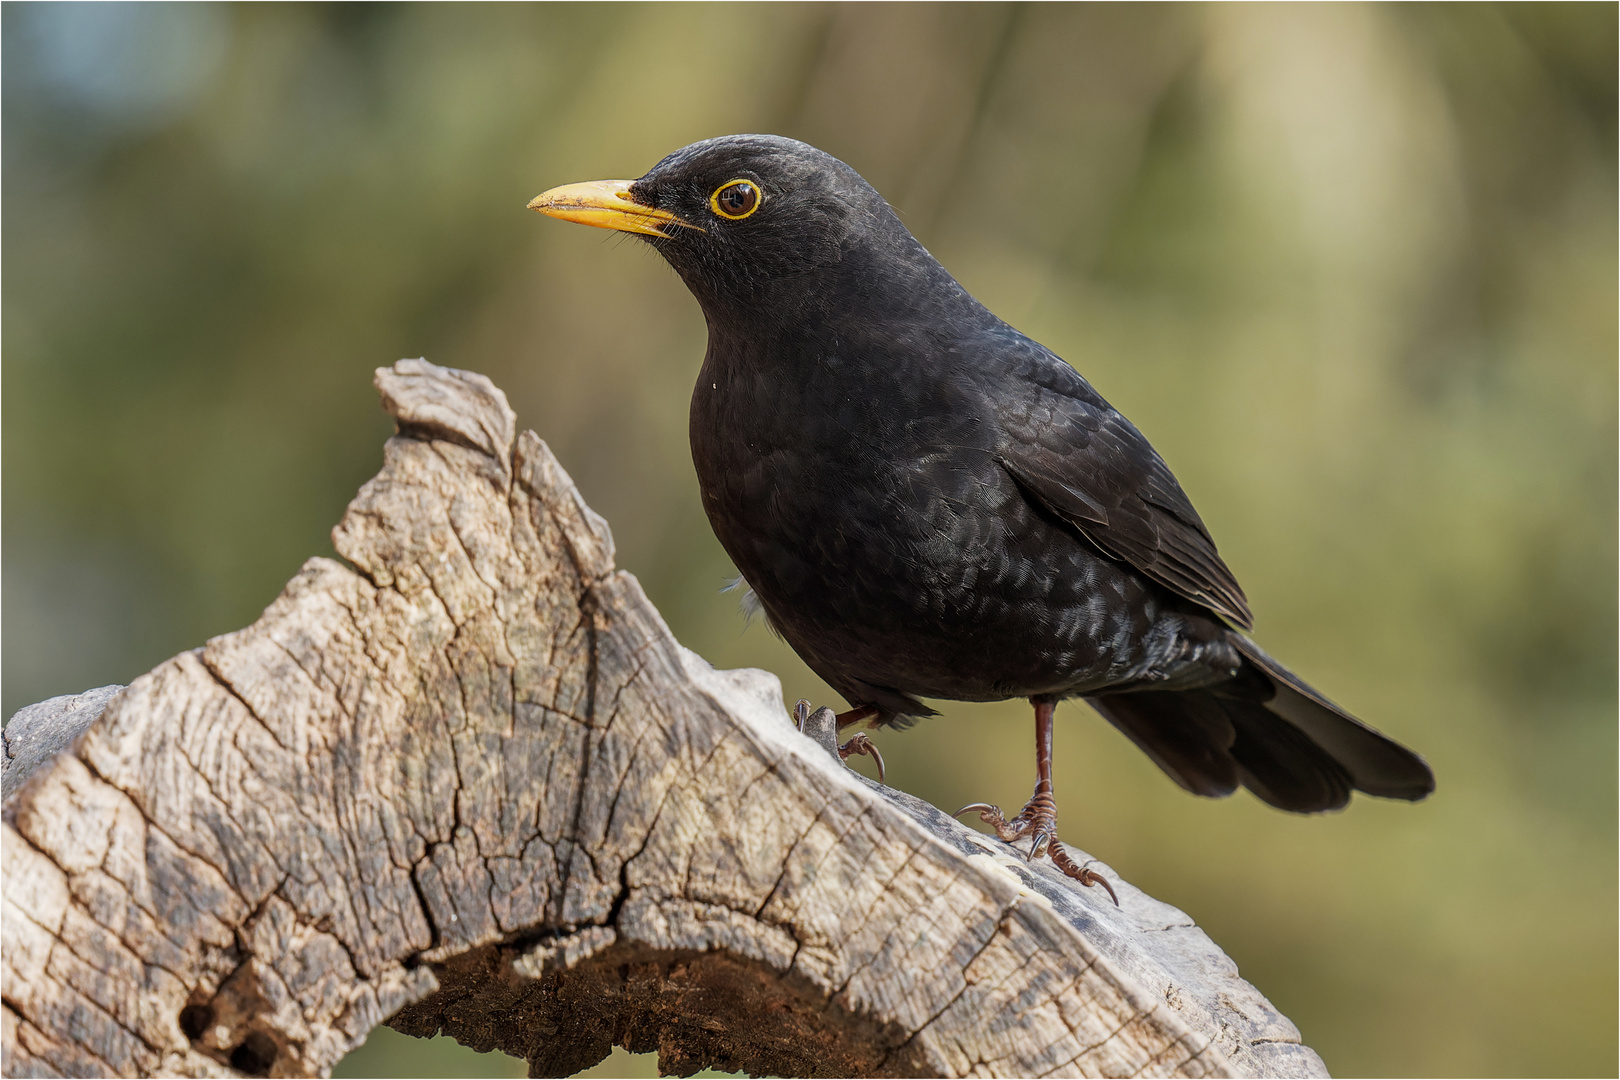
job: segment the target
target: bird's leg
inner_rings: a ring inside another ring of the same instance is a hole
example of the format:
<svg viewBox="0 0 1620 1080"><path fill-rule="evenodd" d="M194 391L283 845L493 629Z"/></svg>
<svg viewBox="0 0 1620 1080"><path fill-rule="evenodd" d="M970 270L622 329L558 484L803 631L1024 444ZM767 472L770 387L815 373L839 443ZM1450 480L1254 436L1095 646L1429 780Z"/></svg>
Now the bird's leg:
<svg viewBox="0 0 1620 1080"><path fill-rule="evenodd" d="M968 804L953 816L977 810L981 820L992 827L1001 840L1009 842L1032 835L1032 844L1025 861L1032 861L1046 853L1063 873L1088 887L1101 883L1118 907L1117 896L1107 880L1089 869L1076 865L1058 842L1055 827L1056 812L1051 772L1052 746L1052 722L1055 702L1035 700L1037 783L1031 799L1011 821L1006 820L997 806L983 803Z"/></svg>
<svg viewBox="0 0 1620 1080"><path fill-rule="evenodd" d="M836 720L838 730L860 723L877 715L880 710L876 705L864 704L855 707L842 713L837 714Z"/></svg>
<svg viewBox="0 0 1620 1080"><path fill-rule="evenodd" d="M1055 835L1056 810L1051 773L1052 739L1052 722L1055 704L1051 702L1035 702L1037 783L1031 798L1019 815L1019 819L1026 822L1025 830L1034 834L1028 858L1032 860L1045 854Z"/></svg>

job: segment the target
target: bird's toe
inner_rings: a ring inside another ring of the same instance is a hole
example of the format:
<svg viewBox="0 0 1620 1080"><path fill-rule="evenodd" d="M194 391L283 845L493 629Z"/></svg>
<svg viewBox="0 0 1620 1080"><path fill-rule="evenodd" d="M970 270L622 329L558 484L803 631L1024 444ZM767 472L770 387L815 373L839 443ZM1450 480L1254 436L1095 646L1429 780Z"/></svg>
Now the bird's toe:
<svg viewBox="0 0 1620 1080"><path fill-rule="evenodd" d="M854 754L864 754L873 758L879 771L879 783L886 781L886 772L883 759L875 744L863 733L858 733L838 748L839 757L845 761Z"/></svg>

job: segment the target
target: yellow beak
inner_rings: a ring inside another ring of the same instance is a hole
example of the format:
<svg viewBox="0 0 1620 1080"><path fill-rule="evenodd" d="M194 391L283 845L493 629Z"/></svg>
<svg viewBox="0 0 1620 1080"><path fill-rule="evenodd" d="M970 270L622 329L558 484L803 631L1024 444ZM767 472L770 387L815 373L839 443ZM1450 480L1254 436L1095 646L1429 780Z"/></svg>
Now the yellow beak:
<svg viewBox="0 0 1620 1080"><path fill-rule="evenodd" d="M543 192L528 203L528 208L559 219L596 227L663 237L670 236L660 226L669 225L697 228L682 221L671 212L635 202L629 192L633 180L603 180L561 186Z"/></svg>

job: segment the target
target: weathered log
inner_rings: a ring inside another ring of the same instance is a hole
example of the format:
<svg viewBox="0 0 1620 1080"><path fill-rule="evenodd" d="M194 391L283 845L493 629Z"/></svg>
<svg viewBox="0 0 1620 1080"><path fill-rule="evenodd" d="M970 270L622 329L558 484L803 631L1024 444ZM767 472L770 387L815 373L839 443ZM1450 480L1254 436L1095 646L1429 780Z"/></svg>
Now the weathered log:
<svg viewBox="0 0 1620 1080"><path fill-rule="evenodd" d="M911 797L865 780L793 727L774 678L759 671L717 671L676 642L631 575L613 568L613 540L539 437L519 435L503 394L484 377L405 360L376 375L385 406L399 422L379 475L364 486L333 534L343 562L312 558L254 625L171 659L133 683L25 709L5 735L3 1068L6 1075L323 1075L378 1023L527 1057L532 1075L566 1075L603 1059L614 1044L658 1053L666 1074L705 1067L784 1075L1326 1075L1320 1060L1189 918L1102 869L1119 889L1120 907Z"/></svg>

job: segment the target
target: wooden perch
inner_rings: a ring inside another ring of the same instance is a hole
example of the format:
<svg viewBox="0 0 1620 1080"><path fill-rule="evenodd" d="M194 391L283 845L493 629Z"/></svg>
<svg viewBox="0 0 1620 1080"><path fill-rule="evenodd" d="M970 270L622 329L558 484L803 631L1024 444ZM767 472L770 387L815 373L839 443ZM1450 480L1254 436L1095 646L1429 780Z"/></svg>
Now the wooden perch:
<svg viewBox="0 0 1620 1080"><path fill-rule="evenodd" d="M1039 1075L1324 1076L1321 1060L1186 915L1133 889L1109 868L1121 906L904 794L865 780L792 725L775 678L759 671L717 671L676 642L631 575L613 568L613 541L540 438L516 430L505 396L484 377L411 360L378 371L376 383L398 426L379 475L364 486L333 535L343 562L312 558L255 624L167 661L133 683L24 709L4 736L4 1075L322 1076L378 1023L526 1057L533 1076L566 1075L601 1061L615 1044L658 1053L665 1074L705 1067L782 1075Z"/></svg>

